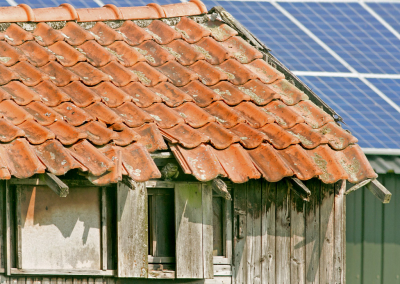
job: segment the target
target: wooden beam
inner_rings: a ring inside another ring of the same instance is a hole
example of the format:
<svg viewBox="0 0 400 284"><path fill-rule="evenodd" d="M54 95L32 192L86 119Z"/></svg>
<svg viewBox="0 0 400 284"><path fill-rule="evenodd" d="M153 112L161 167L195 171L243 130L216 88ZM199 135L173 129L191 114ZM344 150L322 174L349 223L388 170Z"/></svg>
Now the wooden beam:
<svg viewBox="0 0 400 284"><path fill-rule="evenodd" d="M220 196L227 200L232 200L232 198L227 188L227 186L225 183L225 182L218 178L212 180L212 189Z"/></svg>
<svg viewBox="0 0 400 284"><path fill-rule="evenodd" d="M379 199L382 203L386 204L389 203L392 195L378 180L374 179L372 179L370 183L367 186L367 187L375 197Z"/></svg>
<svg viewBox="0 0 400 284"><path fill-rule="evenodd" d="M51 189L58 195L61 197L66 197L69 193L69 187L55 175L51 173L44 173L39 176L39 179L44 182L45 182L47 186Z"/></svg>
<svg viewBox="0 0 400 284"><path fill-rule="evenodd" d="M310 200L311 192L304 184L302 181L297 178L292 177L292 178L288 179L290 180L289 185L292 190L305 201L309 201Z"/></svg>
<svg viewBox="0 0 400 284"><path fill-rule="evenodd" d="M349 189L345 192L345 195L347 195L352 192L353 192L358 189L366 185L371 182L372 179L368 179L366 180L365 180L355 185Z"/></svg>

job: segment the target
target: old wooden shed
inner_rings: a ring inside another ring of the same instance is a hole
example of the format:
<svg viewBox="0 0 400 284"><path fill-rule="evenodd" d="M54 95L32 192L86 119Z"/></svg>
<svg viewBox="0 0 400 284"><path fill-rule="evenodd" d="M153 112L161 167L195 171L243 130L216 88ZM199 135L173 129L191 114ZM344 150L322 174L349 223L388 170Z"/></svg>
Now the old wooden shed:
<svg viewBox="0 0 400 284"><path fill-rule="evenodd" d="M107 5L101 8L76 9L68 3L54 8L32 9L27 5L0 8L0 217L1 227L0 282L15 283L167 283L345 283L345 200L346 180L357 185L349 191L369 182L370 190L383 202L389 202L390 193L376 180L377 176L357 144L357 139L341 127L334 112L274 57L265 46L220 6L208 11L200 0L162 6L153 3L143 7L119 7Z"/></svg>

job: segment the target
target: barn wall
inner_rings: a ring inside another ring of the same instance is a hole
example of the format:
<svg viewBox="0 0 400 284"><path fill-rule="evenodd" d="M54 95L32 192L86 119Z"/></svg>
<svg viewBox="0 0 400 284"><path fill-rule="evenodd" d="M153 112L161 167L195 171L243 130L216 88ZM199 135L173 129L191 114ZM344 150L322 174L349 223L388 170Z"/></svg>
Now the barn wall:
<svg viewBox="0 0 400 284"><path fill-rule="evenodd" d="M345 224L344 188L339 185L324 185L318 180L313 180L306 183L313 193L310 202L304 202L290 190L286 181L271 183L259 180L233 186L233 224L234 230L233 249L233 260L234 267L231 272L216 270L223 267L214 265L214 279L206 280L168 280L168 283L202 283L206 284L255 283L344 283L345 266L344 262L345 244L344 228ZM129 279L118 279L111 277L90 277L82 276L78 277L62 276L17 276L7 277L0 275L0 284L99 284L166 283L166 280ZM228 276L232 272L232 277Z"/></svg>
<svg viewBox="0 0 400 284"><path fill-rule="evenodd" d="M400 175L391 173L393 174L380 174L378 180L393 194L389 204L383 204L370 193L367 188L362 188L347 196L347 277L348 283L357 284L393 284L400 283L400 271L399 267L400 259Z"/></svg>

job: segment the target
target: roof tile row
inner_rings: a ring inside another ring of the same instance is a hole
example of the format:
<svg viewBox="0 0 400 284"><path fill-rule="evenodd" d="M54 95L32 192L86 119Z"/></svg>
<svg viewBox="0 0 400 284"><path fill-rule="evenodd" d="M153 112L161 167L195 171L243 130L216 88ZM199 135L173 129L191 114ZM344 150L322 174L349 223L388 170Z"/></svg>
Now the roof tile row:
<svg viewBox="0 0 400 284"><path fill-rule="evenodd" d="M332 183L340 179L356 182L376 176L356 143L357 139L334 122L333 118L310 101L306 95L285 79L284 75L263 60L263 54L240 37L237 32L224 23L205 19L200 23L183 16L171 25L155 19L148 26L140 27L131 21L125 21L120 25L112 26L104 22L81 24L69 21L58 30L45 23L33 24L32 30L26 30L13 23L0 36L0 142L0 178L6 179L12 176L22 178L46 171L61 175L72 169L84 170L93 183L102 184L120 181L123 175L128 175L135 180L142 181L161 176L149 153L170 148L185 171L204 181L221 176L228 177L235 182L244 182L250 179L263 177L271 182L293 175L304 180L317 176L326 183Z"/></svg>

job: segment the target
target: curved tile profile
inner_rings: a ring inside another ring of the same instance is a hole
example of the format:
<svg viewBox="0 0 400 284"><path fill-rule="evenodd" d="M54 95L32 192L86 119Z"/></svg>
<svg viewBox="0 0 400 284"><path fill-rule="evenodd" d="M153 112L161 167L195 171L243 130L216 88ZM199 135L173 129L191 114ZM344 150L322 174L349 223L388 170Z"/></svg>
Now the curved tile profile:
<svg viewBox="0 0 400 284"><path fill-rule="evenodd" d="M62 176L73 168L87 172L88 179L97 185L119 182L125 174L138 182L160 177L160 172L148 153L171 149L185 173L192 174L201 181L209 181L219 176L226 177L237 183L262 177L272 183L293 175L305 181L316 176L325 183L333 183L342 179L357 182L376 176L357 143L357 139L338 124L280 72L263 59L267 56L229 25L207 13L205 6L198 0L183 3L164 5L151 4L144 7L111 7L76 9L69 5L38 10L25 7L0 7L0 23L4 23L4 30L0 35L0 179L25 178L46 171ZM26 21L35 22L25 26Z"/></svg>

